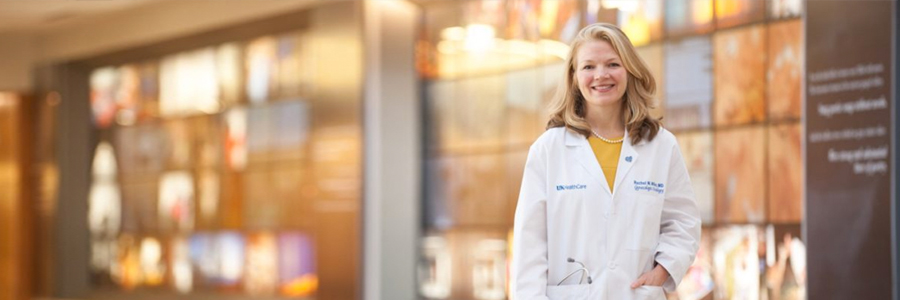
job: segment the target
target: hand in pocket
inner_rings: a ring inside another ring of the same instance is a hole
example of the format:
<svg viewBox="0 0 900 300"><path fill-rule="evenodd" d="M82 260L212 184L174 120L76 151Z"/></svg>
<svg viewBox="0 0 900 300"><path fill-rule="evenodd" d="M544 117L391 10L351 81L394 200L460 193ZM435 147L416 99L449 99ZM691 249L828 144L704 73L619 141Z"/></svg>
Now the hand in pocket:
<svg viewBox="0 0 900 300"><path fill-rule="evenodd" d="M642 274L641 276L631 284L632 290L641 286L661 286L669 279L669 274L667 270L661 265L657 264L652 270Z"/></svg>

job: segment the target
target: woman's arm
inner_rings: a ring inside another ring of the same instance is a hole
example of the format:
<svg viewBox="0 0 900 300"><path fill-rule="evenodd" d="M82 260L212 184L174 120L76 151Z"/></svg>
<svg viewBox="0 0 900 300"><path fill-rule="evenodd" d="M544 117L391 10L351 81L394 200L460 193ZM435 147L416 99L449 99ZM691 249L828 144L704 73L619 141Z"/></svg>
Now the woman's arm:
<svg viewBox="0 0 900 300"><path fill-rule="evenodd" d="M655 258L656 262L667 270L670 276L663 285L666 291L673 292L685 274L694 260L699 247L699 242L701 231L701 222L690 179L679 147L676 142L673 146L670 163L661 219L661 228L659 242L656 251Z"/></svg>
<svg viewBox="0 0 900 300"><path fill-rule="evenodd" d="M547 260L547 244L546 201L547 197L546 184L546 152L539 144L535 144L530 149L526 163L515 214L513 242L512 282L514 299L547 299L546 292L548 268Z"/></svg>

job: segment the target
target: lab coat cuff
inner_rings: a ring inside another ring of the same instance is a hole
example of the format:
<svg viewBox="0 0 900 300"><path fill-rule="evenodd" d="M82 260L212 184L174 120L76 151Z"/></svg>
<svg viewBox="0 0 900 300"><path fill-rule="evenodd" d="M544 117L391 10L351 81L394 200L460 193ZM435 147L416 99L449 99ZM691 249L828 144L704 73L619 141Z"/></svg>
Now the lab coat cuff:
<svg viewBox="0 0 900 300"><path fill-rule="evenodd" d="M666 269L669 274L669 278L663 285L664 290L669 293L675 292L678 284L681 281L687 270L687 268L682 266L674 259L668 257L662 253L657 252L656 259L657 264L662 265Z"/></svg>

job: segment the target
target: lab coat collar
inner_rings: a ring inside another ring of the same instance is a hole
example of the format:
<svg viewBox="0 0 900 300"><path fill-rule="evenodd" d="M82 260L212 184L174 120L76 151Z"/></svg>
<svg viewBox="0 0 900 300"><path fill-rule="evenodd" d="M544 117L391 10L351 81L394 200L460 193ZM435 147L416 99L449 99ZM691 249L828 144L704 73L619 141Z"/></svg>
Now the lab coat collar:
<svg viewBox="0 0 900 300"><path fill-rule="evenodd" d="M583 168L591 175L602 188L612 196L614 191L618 191L621 184L625 177L637 161L639 156L629 138L627 128L623 139L623 143L619 158L613 190L611 192L601 168L586 137L572 130L567 129L565 136L565 144L570 151L574 151L574 155Z"/></svg>
<svg viewBox="0 0 900 300"><path fill-rule="evenodd" d="M618 191L624 179L628 173L637 162L639 155L632 144L628 134L628 130L626 129L620 154L616 174L616 178L614 182L614 191Z"/></svg>

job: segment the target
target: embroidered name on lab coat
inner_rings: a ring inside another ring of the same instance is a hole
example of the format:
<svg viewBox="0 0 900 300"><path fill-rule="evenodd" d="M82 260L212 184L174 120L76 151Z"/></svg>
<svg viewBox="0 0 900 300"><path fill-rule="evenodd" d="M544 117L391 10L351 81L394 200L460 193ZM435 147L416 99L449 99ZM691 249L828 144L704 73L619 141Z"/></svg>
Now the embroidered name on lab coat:
<svg viewBox="0 0 900 300"><path fill-rule="evenodd" d="M635 191L642 191L655 192L659 194L663 194L665 190L664 188L664 184L650 181L640 181L634 180L634 187Z"/></svg>
<svg viewBox="0 0 900 300"><path fill-rule="evenodd" d="M582 184L574 184L572 185L557 185L556 188L557 191L568 190L577 190L586 189L586 185Z"/></svg>

